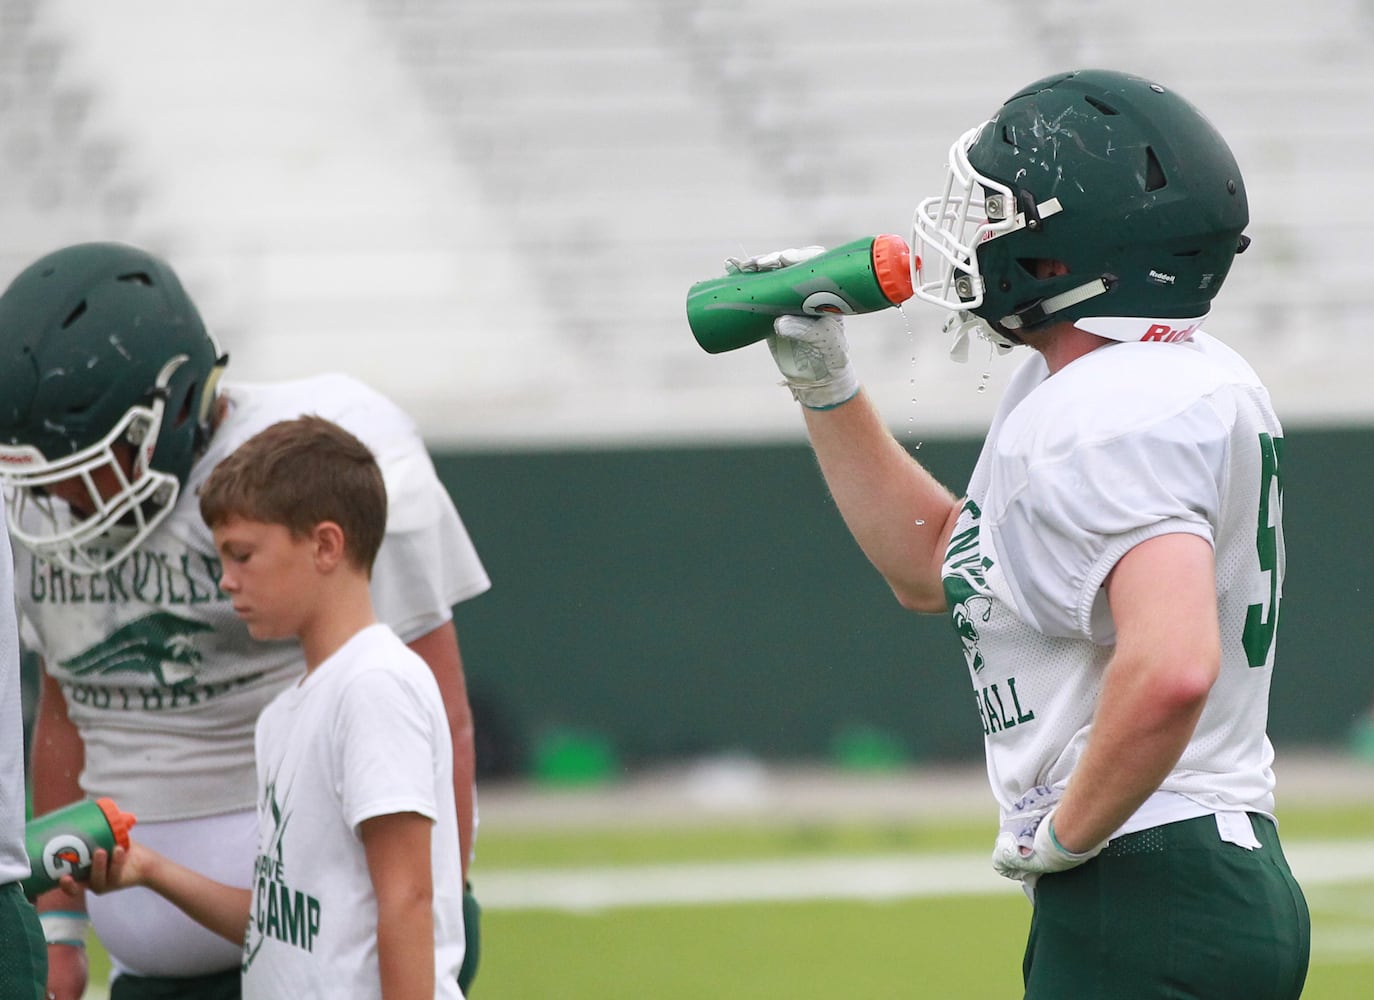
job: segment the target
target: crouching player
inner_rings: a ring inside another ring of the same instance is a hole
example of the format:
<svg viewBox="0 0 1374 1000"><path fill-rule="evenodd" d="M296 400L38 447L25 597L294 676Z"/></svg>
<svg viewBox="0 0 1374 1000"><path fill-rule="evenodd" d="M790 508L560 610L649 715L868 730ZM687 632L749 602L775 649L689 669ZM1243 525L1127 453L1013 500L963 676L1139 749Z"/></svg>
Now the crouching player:
<svg viewBox="0 0 1374 1000"><path fill-rule="evenodd" d="M307 416L271 425L250 439L217 467L200 491L200 507L224 567L220 585L256 640L297 639L307 667L304 679L280 692L258 718L255 741L259 838L253 888L244 890L208 879L140 844L97 855L89 887L98 893L134 886L151 888L215 933L242 945L243 998L460 998L457 976L464 957L463 902L450 736L438 685L423 661L374 616L369 590L370 570L386 524L386 495L380 471L369 449L342 428L319 417ZM63 888L78 891L69 877Z"/></svg>

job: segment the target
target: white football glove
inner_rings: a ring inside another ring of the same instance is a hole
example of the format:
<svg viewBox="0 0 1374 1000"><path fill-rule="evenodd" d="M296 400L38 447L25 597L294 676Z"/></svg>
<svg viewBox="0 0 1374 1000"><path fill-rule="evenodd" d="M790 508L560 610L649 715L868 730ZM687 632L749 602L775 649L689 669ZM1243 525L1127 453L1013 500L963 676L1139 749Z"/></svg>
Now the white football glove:
<svg viewBox="0 0 1374 1000"><path fill-rule="evenodd" d="M1063 792L1046 786L1037 786L1015 803L1002 824L993 850L992 861L994 869L1001 875L1010 879L1032 883L1041 875L1068 870L1091 860L1106 846L1104 842L1084 852L1070 852L1057 842L1053 828L1053 816Z"/></svg>
<svg viewBox="0 0 1374 1000"><path fill-rule="evenodd" d="M858 378L848 358L848 348L841 318L837 315L811 316L782 315L774 321L775 333L766 339L776 363L795 399L809 409L830 409L851 399L859 390Z"/></svg>

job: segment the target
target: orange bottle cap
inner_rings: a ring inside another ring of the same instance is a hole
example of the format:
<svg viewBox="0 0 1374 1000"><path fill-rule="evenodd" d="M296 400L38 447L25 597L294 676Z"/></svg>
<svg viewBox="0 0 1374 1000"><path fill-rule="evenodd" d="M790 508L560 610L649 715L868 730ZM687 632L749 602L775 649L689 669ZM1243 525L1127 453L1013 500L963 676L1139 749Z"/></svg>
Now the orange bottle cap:
<svg viewBox="0 0 1374 1000"><path fill-rule="evenodd" d="M117 845L127 849L130 841L129 834L130 829L136 824L136 818L133 814L122 812L110 798L100 798L96 802L109 824Z"/></svg>
<svg viewBox="0 0 1374 1000"><path fill-rule="evenodd" d="M903 237L891 234L875 236L872 248L872 258L874 273L880 288L886 298L894 305L898 305L911 298L914 293L911 269L911 251Z"/></svg>

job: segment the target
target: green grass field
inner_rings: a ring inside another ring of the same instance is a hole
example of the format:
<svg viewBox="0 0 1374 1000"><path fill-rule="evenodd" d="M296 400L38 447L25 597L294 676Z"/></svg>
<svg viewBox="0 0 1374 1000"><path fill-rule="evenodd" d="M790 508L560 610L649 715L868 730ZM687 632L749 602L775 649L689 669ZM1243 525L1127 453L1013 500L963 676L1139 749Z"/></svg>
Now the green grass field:
<svg viewBox="0 0 1374 1000"><path fill-rule="evenodd" d="M1031 908L1015 890L1003 894L916 898L888 902L838 901L618 907L588 912L487 907L483 919L483 966L473 994L478 1000L729 1000L833 998L946 998L1001 1000L1020 997L1019 961ZM474 875L480 899L483 872L702 862L853 857L964 850L988 840L987 826L963 821L947 824L936 822L857 825L819 823L627 830L503 831L495 823L483 826L482 852ZM1352 880L1307 887L1314 928L1313 961L1304 1000L1365 1000L1374 984L1374 881ZM1374 850L1374 803L1351 807L1290 809L1283 814L1285 842L1365 838ZM103 956L93 949L93 983L102 981Z"/></svg>

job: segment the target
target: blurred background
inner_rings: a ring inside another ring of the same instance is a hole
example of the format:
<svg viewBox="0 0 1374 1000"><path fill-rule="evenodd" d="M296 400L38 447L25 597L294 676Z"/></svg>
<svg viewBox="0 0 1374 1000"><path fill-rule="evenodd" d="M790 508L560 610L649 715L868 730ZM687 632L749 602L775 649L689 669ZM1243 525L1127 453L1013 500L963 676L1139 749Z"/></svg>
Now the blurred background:
<svg viewBox="0 0 1374 1000"><path fill-rule="evenodd" d="M1152 76L1196 102L1228 137L1247 178L1254 241L1221 292L1208 330L1245 352L1270 385L1286 425L1288 569L1271 732L1280 748L1356 748L1374 693L1374 607L1367 589L1368 498L1374 490L1374 395L1369 390L1374 273L1365 245L1374 214L1374 4L1364 0L1182 2L842 0L124 0L0 0L0 281L54 247L88 238L132 241L171 260L232 360L229 378L247 382L345 370L392 396L417 418L495 583L492 592L456 610L478 725L482 774L578 782L687 757L828 761L859 768L978 758L982 744L959 645L946 622L902 613L846 534L805 447L800 420L762 345L714 357L696 347L682 302L691 283L720 273L724 257L908 230L917 200L938 190L949 144L1022 85L1060 69L1100 65ZM916 305L849 321L857 366L902 441L957 491L1015 356L951 363L935 311Z"/></svg>

